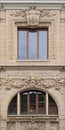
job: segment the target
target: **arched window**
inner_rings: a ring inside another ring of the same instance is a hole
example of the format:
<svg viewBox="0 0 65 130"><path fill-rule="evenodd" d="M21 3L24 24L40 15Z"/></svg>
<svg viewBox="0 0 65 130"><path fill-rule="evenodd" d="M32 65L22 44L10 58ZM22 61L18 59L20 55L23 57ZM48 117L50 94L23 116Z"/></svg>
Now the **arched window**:
<svg viewBox="0 0 65 130"><path fill-rule="evenodd" d="M58 113L58 111L57 106L55 102L49 94L44 92L33 90L28 90L30 91L25 91L17 94L12 100L9 105L8 110L8 115L21 115L25 114L23 115L28 114L37 114L52 115L57 115Z"/></svg>

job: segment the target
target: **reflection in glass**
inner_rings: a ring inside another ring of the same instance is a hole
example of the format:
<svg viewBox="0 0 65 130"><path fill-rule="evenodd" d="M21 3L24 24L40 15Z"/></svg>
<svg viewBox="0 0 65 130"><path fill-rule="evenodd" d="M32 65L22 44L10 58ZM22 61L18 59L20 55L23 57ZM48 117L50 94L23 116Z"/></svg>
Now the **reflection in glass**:
<svg viewBox="0 0 65 130"><path fill-rule="evenodd" d="M26 59L26 31L23 31L19 30L19 56L18 54L19 58L20 59Z"/></svg>
<svg viewBox="0 0 65 130"><path fill-rule="evenodd" d="M41 114L45 114L46 112L46 106L45 108L46 104L46 94L41 92L38 92L38 113Z"/></svg>
<svg viewBox="0 0 65 130"><path fill-rule="evenodd" d="M32 92L29 92L30 96L30 112L28 113L32 114L35 114L36 112L36 94L33 90Z"/></svg>
<svg viewBox="0 0 65 130"><path fill-rule="evenodd" d="M9 106L8 110L8 114L12 115L16 115L17 113L17 94L12 100Z"/></svg>
<svg viewBox="0 0 65 130"><path fill-rule="evenodd" d="M51 98L50 94L48 98L49 102L49 114L56 115L58 114L58 111L55 101Z"/></svg>
<svg viewBox="0 0 65 130"><path fill-rule="evenodd" d="M33 32L29 32L29 59L36 59L36 54L37 56L36 51L37 39L37 33L34 31L35 32L31 31Z"/></svg>
<svg viewBox="0 0 65 130"><path fill-rule="evenodd" d="M47 31L39 31L39 59L45 59L43 60L47 59Z"/></svg>
<svg viewBox="0 0 65 130"><path fill-rule="evenodd" d="M27 112L27 93L25 92L23 93L21 93L21 114L26 114Z"/></svg>

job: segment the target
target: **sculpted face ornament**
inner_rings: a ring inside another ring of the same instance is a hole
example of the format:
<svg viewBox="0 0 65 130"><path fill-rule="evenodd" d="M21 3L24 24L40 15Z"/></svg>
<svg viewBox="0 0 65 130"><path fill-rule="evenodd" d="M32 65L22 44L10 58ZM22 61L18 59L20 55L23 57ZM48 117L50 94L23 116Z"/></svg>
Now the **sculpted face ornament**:
<svg viewBox="0 0 65 130"><path fill-rule="evenodd" d="M36 9L36 7L30 7L30 9L26 11L26 17L28 26L35 27L33 26L38 26L39 24L40 14L40 10Z"/></svg>

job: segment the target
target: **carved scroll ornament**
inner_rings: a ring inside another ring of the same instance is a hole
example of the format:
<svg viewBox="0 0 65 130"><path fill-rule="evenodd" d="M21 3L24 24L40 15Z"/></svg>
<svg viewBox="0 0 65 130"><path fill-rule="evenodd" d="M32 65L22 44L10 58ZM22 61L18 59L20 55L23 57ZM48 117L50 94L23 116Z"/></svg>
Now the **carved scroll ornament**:
<svg viewBox="0 0 65 130"><path fill-rule="evenodd" d="M59 79L61 78L55 79L47 79L32 77L27 77L29 78L17 79L9 79L11 78L5 79L0 79L0 89L3 85L5 89L10 90L12 88L20 89L23 88L38 88L43 89L41 88L48 89L54 87L55 87L56 90L58 90L65 85L65 79Z"/></svg>
<svg viewBox="0 0 65 130"><path fill-rule="evenodd" d="M13 9L10 13L10 17L11 16L14 18L18 18L16 19L22 18L19 20L24 19L24 21L26 21L28 26L32 25L31 26L31 27L38 26L41 19L46 19L44 20L49 19L53 19L53 16L54 18L57 14L57 11L46 10L37 8L35 6L31 7L27 8L29 9L14 10Z"/></svg>

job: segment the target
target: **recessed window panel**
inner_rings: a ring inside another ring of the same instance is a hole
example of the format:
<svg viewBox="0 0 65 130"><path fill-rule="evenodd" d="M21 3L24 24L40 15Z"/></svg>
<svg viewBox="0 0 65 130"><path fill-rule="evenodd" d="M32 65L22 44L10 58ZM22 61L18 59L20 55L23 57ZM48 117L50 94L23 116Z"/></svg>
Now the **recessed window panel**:
<svg viewBox="0 0 65 130"><path fill-rule="evenodd" d="M28 113L32 114L35 114L36 112L36 93L34 91L30 91L32 92L29 92L30 98L30 112Z"/></svg>
<svg viewBox="0 0 65 130"><path fill-rule="evenodd" d="M55 102L51 97L50 94L48 98L49 102L48 101L49 105L49 108L48 106L49 110L49 114L53 115L57 115L58 114L58 110Z"/></svg>
<svg viewBox="0 0 65 130"><path fill-rule="evenodd" d="M41 92L38 92L38 113L41 114L45 114L46 112L46 94Z"/></svg>
<svg viewBox="0 0 65 130"><path fill-rule="evenodd" d="M18 52L19 54L19 59L26 59L26 39L27 35L26 31L19 31L19 48L18 46L19 50Z"/></svg>
<svg viewBox="0 0 65 130"><path fill-rule="evenodd" d="M12 100L9 106L8 110L8 114L12 115L16 115L17 113L17 96L15 96Z"/></svg>
<svg viewBox="0 0 65 130"><path fill-rule="evenodd" d="M47 59L47 31L39 31L39 59L45 59L43 60Z"/></svg>
<svg viewBox="0 0 65 130"><path fill-rule="evenodd" d="M48 58L47 54L48 56L48 51L47 53L48 47L47 43L48 39L48 30L46 29L18 29L19 38L17 39L19 39L18 44L18 58L21 59L25 60L26 59L34 60L37 59L46 60Z"/></svg>
<svg viewBox="0 0 65 130"><path fill-rule="evenodd" d="M37 34L34 30L34 32L29 32L29 59L36 59L36 58L37 53L36 55L37 46L36 48L37 44Z"/></svg>
<svg viewBox="0 0 65 130"><path fill-rule="evenodd" d="M23 92L25 93L21 93L21 103L20 101L21 107L21 114L27 114L27 92Z"/></svg>

